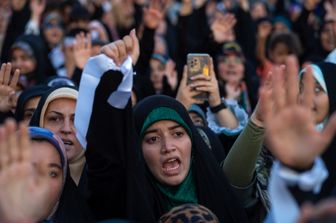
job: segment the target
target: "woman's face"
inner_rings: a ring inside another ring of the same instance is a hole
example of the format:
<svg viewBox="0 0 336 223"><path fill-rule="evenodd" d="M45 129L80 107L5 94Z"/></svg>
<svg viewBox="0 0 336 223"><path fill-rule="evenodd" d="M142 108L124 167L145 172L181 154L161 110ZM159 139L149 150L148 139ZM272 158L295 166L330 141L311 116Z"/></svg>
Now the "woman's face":
<svg viewBox="0 0 336 223"><path fill-rule="evenodd" d="M325 24L321 32L320 37L321 44L323 49L327 51L328 52L332 51L336 46L336 37L333 30L333 25L332 23L329 23Z"/></svg>
<svg viewBox="0 0 336 223"><path fill-rule="evenodd" d="M28 125L34 112L36 109L39 101L41 97L39 96L38 96L30 98L24 105L23 112L23 122Z"/></svg>
<svg viewBox="0 0 336 223"><path fill-rule="evenodd" d="M50 102L45 114L44 119L44 125L43 127L48 129L52 131L59 136L62 140L65 146L67 157L70 163L75 157L76 159L81 152L82 152L82 148L79 142L76 137L76 130L74 124L74 120L76 103L75 99L61 98Z"/></svg>
<svg viewBox="0 0 336 223"><path fill-rule="evenodd" d="M286 59L290 53L288 47L283 43L277 43L274 47L274 49L269 53L270 57L270 58L274 63L278 65L283 64L285 64Z"/></svg>
<svg viewBox="0 0 336 223"><path fill-rule="evenodd" d="M219 76L222 81L236 85L240 83L244 76L245 69L244 66L243 61L239 56L233 55L227 55L222 58L222 59L218 61L218 66Z"/></svg>
<svg viewBox="0 0 336 223"><path fill-rule="evenodd" d="M44 35L50 47L54 47L58 45L61 41L63 37L64 33L62 28L57 20L51 20L47 26L47 27L44 28Z"/></svg>
<svg viewBox="0 0 336 223"><path fill-rule="evenodd" d="M314 89L313 108L312 108L315 120L315 123L318 124L324 121L324 120L327 116L329 112L329 99L327 93L326 93L318 82L316 82L315 85ZM301 83L300 90L301 93L303 89L304 88L303 83ZM300 94L300 101L304 100L303 99L302 94Z"/></svg>
<svg viewBox="0 0 336 223"><path fill-rule="evenodd" d="M32 140L32 161L35 168L39 171L44 170L48 170L47 172L43 171L41 172L44 174L50 179L49 185L51 189L51 192L48 197L50 201L46 209L45 218L49 215L56 203L59 199L62 191L63 183L63 171L61 163L61 159L59 154L53 145L46 141L38 141Z"/></svg>
<svg viewBox="0 0 336 223"><path fill-rule="evenodd" d="M162 184L173 186L179 185L187 176L190 168L192 143L190 138L185 129L180 125L173 121L167 120L159 121L153 124L146 130L142 143L142 151L147 165L153 176Z"/></svg>
<svg viewBox="0 0 336 223"><path fill-rule="evenodd" d="M157 91L161 91L162 89L162 81L164 74L165 69L165 65L160 62L159 60L155 59L151 59L150 62L150 79L152 83L155 90Z"/></svg>
<svg viewBox="0 0 336 223"><path fill-rule="evenodd" d="M267 16L267 11L264 4L261 2L257 2L252 5L251 15L253 20L255 21L261 18L263 18Z"/></svg>
<svg viewBox="0 0 336 223"><path fill-rule="evenodd" d="M12 51L11 62L13 66L13 70L18 69L20 69L21 74L25 75L34 71L36 66L36 61L27 55L26 52L21 49L17 48Z"/></svg>

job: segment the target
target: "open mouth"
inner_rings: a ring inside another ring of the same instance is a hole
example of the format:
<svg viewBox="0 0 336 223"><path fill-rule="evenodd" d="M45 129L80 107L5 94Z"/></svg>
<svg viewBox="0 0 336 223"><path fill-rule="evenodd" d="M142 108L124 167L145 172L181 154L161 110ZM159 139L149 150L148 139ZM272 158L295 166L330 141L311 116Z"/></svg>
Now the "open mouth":
<svg viewBox="0 0 336 223"><path fill-rule="evenodd" d="M66 147L68 146L72 146L74 143L70 140L66 139L62 139L63 142Z"/></svg>
<svg viewBox="0 0 336 223"><path fill-rule="evenodd" d="M173 176L178 174L181 162L178 158L170 158L163 162L162 167L164 174L168 175L169 176Z"/></svg>

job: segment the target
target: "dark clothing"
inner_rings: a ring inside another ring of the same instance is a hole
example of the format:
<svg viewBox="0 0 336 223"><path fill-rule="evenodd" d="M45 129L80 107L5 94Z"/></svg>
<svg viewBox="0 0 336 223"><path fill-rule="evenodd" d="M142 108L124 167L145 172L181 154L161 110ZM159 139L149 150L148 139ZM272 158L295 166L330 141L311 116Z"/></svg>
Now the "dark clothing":
<svg viewBox="0 0 336 223"><path fill-rule="evenodd" d="M34 86L23 91L20 95L18 99L15 113L15 117L16 121L20 122L21 121L24 119L24 107L27 102L31 99L35 97L39 97L43 95L49 88L48 86L42 85L36 85L38 86Z"/></svg>
<svg viewBox="0 0 336 223"><path fill-rule="evenodd" d="M148 114L154 109L162 106L171 108L177 112L192 130L192 155L192 162L198 202L211 210L217 215L221 222L247 222L245 212L237 202L223 173L207 146L197 132L184 107L174 99L166 96L151 96L138 103L134 110L135 132L133 126L132 109L129 101L124 109L115 108L107 102L109 97L118 87L123 77L119 71L108 70L104 72L99 84L95 90L91 116L86 136L87 144L86 154L88 166L89 187L91 194L90 203L98 220L117 218L126 218L140 222L156 222L162 214L168 211L165 204L170 201L159 189L153 177L147 167L142 157L141 148L138 136Z"/></svg>

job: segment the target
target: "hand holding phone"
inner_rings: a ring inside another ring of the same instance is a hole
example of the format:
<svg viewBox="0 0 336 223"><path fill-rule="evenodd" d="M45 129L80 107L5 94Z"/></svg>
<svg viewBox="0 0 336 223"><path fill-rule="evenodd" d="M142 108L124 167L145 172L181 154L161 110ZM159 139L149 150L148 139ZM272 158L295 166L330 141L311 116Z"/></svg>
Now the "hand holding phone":
<svg viewBox="0 0 336 223"><path fill-rule="evenodd" d="M207 54L188 54L187 57L188 78L188 80L187 85L188 83L188 85L192 83L191 77L202 74L206 76L209 76L210 74L210 56ZM198 99L207 100L208 98L208 93L206 92L200 92L199 94L194 97Z"/></svg>

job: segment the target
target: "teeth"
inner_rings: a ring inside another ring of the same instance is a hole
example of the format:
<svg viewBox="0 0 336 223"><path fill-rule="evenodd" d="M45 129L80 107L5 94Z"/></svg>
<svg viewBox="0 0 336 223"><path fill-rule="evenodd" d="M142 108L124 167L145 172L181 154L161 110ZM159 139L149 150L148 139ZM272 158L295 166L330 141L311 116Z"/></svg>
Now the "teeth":
<svg viewBox="0 0 336 223"><path fill-rule="evenodd" d="M173 162L177 159L174 158L172 159L170 159L165 162Z"/></svg>

